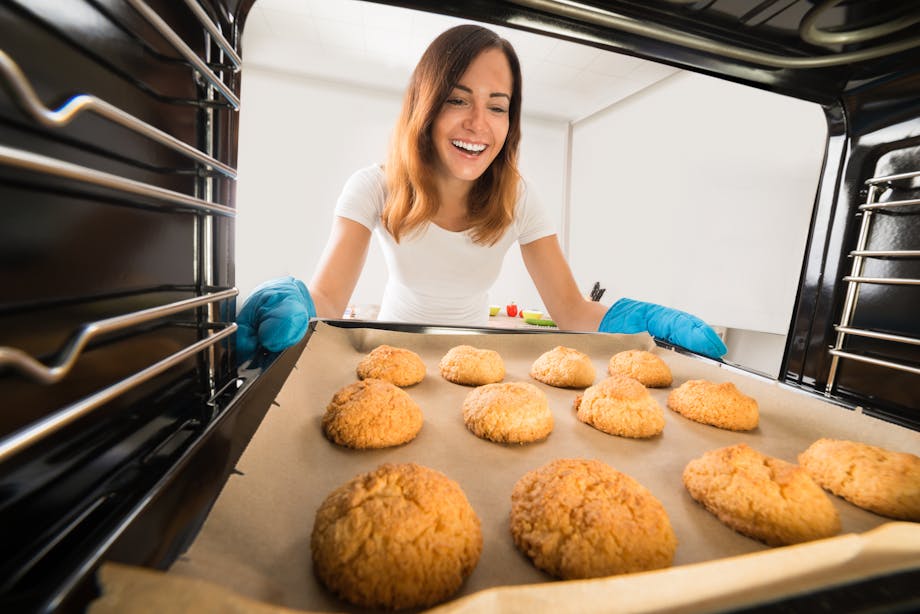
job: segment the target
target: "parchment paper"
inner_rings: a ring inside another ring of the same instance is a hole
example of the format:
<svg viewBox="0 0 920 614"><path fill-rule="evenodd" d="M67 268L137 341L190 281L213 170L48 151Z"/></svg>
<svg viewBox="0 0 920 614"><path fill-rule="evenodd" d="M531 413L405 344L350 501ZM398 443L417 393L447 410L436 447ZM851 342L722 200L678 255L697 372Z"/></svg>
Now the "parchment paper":
<svg viewBox="0 0 920 614"><path fill-rule="evenodd" d="M486 602L472 596L473 611L509 603L553 603L550 594L571 589L576 597L585 586L604 587L603 581L561 583L533 567L514 547L508 527L511 489L523 474L557 458L597 458L640 481L664 504L679 541L671 576L693 578L686 590L702 584L693 564L771 550L766 546L732 531L690 498L680 480L685 463L711 449L743 442L764 453L790 461L820 436L849 439L920 454L920 434L821 400L709 360L657 348L647 335L552 333L439 334L341 328L320 322L281 392L238 463L239 474L231 476L192 547L170 570L171 574L214 581L248 597L293 608L317 611L359 611L327 594L313 577L309 543L316 508L335 487L386 462L414 462L439 470L459 483L482 521L484 548L478 565L455 599L492 587L548 583L540 598L526 599L528 589L491 591ZM664 434L645 441L610 436L576 420L571 403L581 391L555 388L529 378L530 365L542 353L558 345L578 348L593 357L598 381L605 376L610 355L627 348L655 350L669 365L674 375L673 388L651 391L665 411ZM428 367L425 381L406 389L421 407L426 421L417 439L401 447L368 451L349 450L330 443L321 433L321 416L335 391L356 380L355 366L366 353L381 343L413 349ZM439 376L438 361L449 348L463 343L499 351L505 361L507 381L530 381L546 392L556 425L547 441L524 445L503 445L481 440L467 430L461 416L462 401L473 388L450 383ZM666 408L667 392L690 378L734 382L742 392L759 400L760 426L744 434L695 423ZM842 522L842 534L866 532L890 521L831 496ZM920 566L920 525L903 522L895 556L885 565ZM808 569L788 563L772 564L768 575L787 579L822 568L821 549L810 543ZM849 560L865 546L847 541L853 537L830 540L839 543L830 558L831 576L818 582L832 582L836 556ZM636 574L613 579L616 592L650 574ZM723 570L712 585L731 588L732 574ZM780 554L797 551L793 548L774 549ZM460 609L465 600L446 605ZM744 569L731 563L723 569ZM687 601L704 599L686 594Z"/></svg>

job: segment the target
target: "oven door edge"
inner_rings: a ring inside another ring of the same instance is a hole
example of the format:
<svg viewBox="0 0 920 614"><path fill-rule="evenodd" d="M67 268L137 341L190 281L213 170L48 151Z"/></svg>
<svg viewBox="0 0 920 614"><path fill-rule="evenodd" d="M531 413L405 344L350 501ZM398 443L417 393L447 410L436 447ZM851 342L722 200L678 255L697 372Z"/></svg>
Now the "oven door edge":
<svg viewBox="0 0 920 614"><path fill-rule="evenodd" d="M180 458L117 525L98 543L98 547L53 591L45 594L39 603L30 604L28 609L41 612L80 611L99 594L94 573L103 562L109 560L127 564L166 569L191 545L239 459L298 360L315 327L313 323L302 341L280 353L260 357L258 367L239 371L236 390L216 395L217 415L187 448Z"/></svg>

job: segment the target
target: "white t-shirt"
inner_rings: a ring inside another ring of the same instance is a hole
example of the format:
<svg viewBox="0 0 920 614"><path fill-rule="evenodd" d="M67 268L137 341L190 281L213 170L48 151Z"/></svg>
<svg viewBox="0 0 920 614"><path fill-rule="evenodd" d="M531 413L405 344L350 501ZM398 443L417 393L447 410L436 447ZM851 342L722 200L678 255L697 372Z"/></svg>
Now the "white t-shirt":
<svg viewBox="0 0 920 614"><path fill-rule="evenodd" d="M386 199L386 182L384 170L378 164L358 170L348 179L336 204L336 215L358 222L374 232L380 244L389 273L378 320L438 324L481 325L488 321L488 291L498 276L507 250L515 241L522 245L556 233L544 211L524 183L514 209L513 221L498 241L491 246L474 243L468 231L456 232L446 230L433 223L403 237L398 245L383 225L381 219Z"/></svg>

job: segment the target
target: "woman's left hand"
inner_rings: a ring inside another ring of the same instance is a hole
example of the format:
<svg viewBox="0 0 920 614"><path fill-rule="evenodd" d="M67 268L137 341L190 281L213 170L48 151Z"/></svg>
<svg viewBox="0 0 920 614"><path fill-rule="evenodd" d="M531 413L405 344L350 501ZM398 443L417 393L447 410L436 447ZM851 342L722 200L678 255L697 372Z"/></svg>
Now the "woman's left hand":
<svg viewBox="0 0 920 614"><path fill-rule="evenodd" d="M599 325L599 332L624 333L647 332L658 338L712 358L719 358L727 352L727 348L713 329L699 318L688 313L659 305L624 298L617 301L608 311Z"/></svg>
<svg viewBox="0 0 920 614"><path fill-rule="evenodd" d="M254 356L256 349L260 346L271 352L278 352L294 345L300 341L306 332L311 318L316 317L316 310L309 292L304 282L289 276L268 281L257 287L245 302L237 318L238 331L236 336L237 346L237 363L241 364Z"/></svg>

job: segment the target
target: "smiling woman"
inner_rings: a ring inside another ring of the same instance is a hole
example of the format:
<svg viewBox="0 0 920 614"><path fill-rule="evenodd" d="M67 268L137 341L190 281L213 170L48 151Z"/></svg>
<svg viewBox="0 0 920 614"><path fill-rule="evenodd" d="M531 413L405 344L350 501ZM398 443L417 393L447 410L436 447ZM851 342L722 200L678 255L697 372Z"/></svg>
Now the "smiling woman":
<svg viewBox="0 0 920 614"><path fill-rule="evenodd" d="M579 290L550 223L516 167L520 137L521 81L519 62L512 46L490 29L468 23L448 29L429 45L410 78L384 170L374 165L353 174L339 198L331 234L309 287L294 278L273 280L259 287L245 302L239 316L238 357L246 361L258 346L276 352L297 342L304 334L310 317L339 317L349 302L364 264L372 231L378 238L390 272L378 319L423 324L486 325L488 295L511 243L518 243L531 279L561 329L618 333L644 332L716 359L726 353L725 345L710 327L694 315L654 304L623 298L609 307L585 298Z"/></svg>
<svg viewBox="0 0 920 614"><path fill-rule="evenodd" d="M383 162L410 73L427 45L444 30L467 21L433 13L353 0L257 0L243 31L244 62L240 160L239 205L248 222L237 227L237 277L244 296L263 279L286 272L308 280L319 259L334 217L333 208L345 181L360 166ZM488 26L513 44L520 59L525 88L521 103L522 138L518 167L557 231L564 254L569 252L566 230L568 134L571 123L677 71L671 67L510 28ZM490 294L491 303L504 305L512 299L524 305L544 307L517 249L510 249ZM372 241L352 301L357 304L379 305L389 273L377 242ZM579 286L595 281L578 274Z"/></svg>
<svg viewBox="0 0 920 614"><path fill-rule="evenodd" d="M554 304L570 327L595 329L606 308L583 300L558 248L553 228L516 168L520 141L521 77L518 59L512 45L489 29L468 23L443 32L427 47L410 79L384 170L372 165L353 175L338 200L332 234L309 287L318 315L328 317L339 314L351 296L372 231L378 238L390 273L378 319L393 321L445 324L486 324L489 287L493 285L509 247L518 241L525 261L543 261L544 267L534 267L533 279L544 300Z"/></svg>
<svg viewBox="0 0 920 614"><path fill-rule="evenodd" d="M766 372L775 371L781 357L823 152L824 124L819 107L609 51L500 26L490 28L515 45L524 78L519 169L555 230L582 292L599 279L612 296L631 295L679 306L746 335L733 360ZM308 279L319 260L342 185L356 167L383 162L408 69L438 32L462 22L456 18L353 0L312 1L258 0L244 31L244 105L242 111L239 204L248 222L238 227L237 273L243 295L268 276L289 272ZM487 300L502 305L511 300L555 315L537 291L518 249L509 250ZM378 305L391 274L377 241L372 241L351 302ZM779 148L787 152L780 165L763 163L762 156ZM460 276L478 264L470 262L444 274ZM442 218L434 232L461 228ZM281 108L297 108L304 112L284 114ZM653 257L636 257L653 248Z"/></svg>

